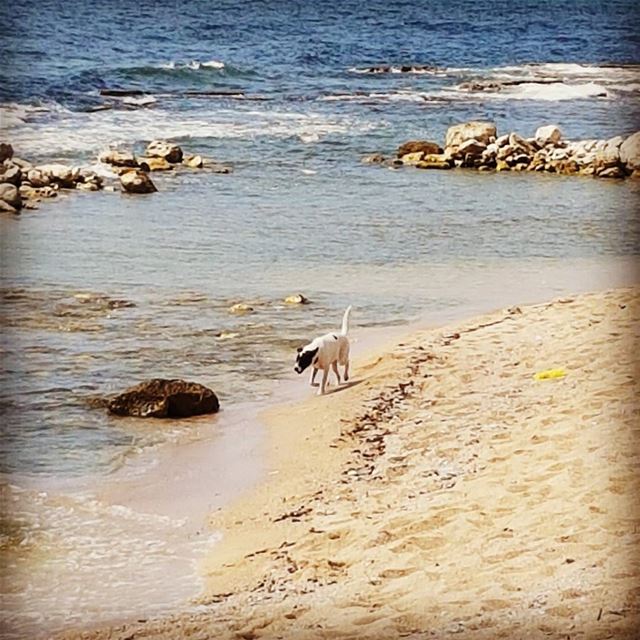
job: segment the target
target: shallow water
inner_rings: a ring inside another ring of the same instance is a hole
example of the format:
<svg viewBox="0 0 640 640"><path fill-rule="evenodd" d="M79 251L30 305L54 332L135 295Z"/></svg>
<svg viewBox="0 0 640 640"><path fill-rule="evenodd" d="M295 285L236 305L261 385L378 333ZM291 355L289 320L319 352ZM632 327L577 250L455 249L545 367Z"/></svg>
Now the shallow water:
<svg viewBox="0 0 640 640"><path fill-rule="evenodd" d="M198 591L191 565L203 546L188 536L201 526L206 495L193 518L161 510L151 494L127 508L106 489L162 463L162 450L183 451L237 439L228 414L194 421L143 422L109 417L99 400L149 376L184 377L215 388L226 411L242 403L270 401L276 380L290 375L295 347L322 331L337 328L345 305L352 304L354 332L415 321L434 324L503 306L637 281L634 264L640 248L639 184L554 176L394 170L360 164L363 153L390 152L407 139L443 140L448 125L470 119L492 119L501 133L515 130L529 137L541 123L558 122L567 138L605 137L632 132L639 121L640 64L635 3L531 3L506 10L493 3L433 3L419 12L412 2L270 3L124 3L50 2L24 4L19 13L0 6L5 31L0 50L0 117L19 156L91 164L107 146L128 145L140 152L152 137L173 138L186 150L233 164L231 176L190 170L153 176L160 193L138 197L106 192L63 196L17 218L0 217L2 342L0 471L5 482L2 552L11 569L12 584L1 602L7 637L46 632L77 621L112 620L126 592L131 614L145 603L132 594L149 594L160 570L174 571L176 590L153 598L161 610ZM120 564L116 589L82 587ZM230 495L231 477L211 478L211 492ZM313 304L291 308L282 298L300 290ZM240 317L228 311L235 302L250 302L255 312ZM130 558L144 569L129 575L122 558ZM258 443L261 428L255 421L246 427ZM129 90L128 96L100 95L105 90ZM165 550L177 548L178 564ZM55 581L70 585L52 592Z"/></svg>

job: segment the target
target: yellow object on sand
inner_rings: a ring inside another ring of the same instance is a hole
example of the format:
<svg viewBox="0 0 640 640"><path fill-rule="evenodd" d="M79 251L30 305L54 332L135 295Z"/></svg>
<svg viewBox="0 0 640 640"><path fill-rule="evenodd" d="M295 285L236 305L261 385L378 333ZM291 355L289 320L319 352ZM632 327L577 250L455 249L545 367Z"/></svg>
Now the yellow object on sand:
<svg viewBox="0 0 640 640"><path fill-rule="evenodd" d="M565 370L559 368L557 369L551 369L538 372L533 375L535 380L544 380L548 379L561 378L567 375Z"/></svg>

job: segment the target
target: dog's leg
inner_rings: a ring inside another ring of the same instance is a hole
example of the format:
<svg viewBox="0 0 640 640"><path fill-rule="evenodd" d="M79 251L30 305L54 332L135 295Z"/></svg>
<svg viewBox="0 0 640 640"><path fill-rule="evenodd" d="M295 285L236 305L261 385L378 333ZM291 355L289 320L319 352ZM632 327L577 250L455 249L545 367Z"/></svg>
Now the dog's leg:
<svg viewBox="0 0 640 640"><path fill-rule="evenodd" d="M332 368L336 376L338 385L341 383L340 374L338 368L338 364L339 363L335 362L332 364Z"/></svg>
<svg viewBox="0 0 640 640"><path fill-rule="evenodd" d="M325 393L328 376L329 370L328 368L324 369L323 368L323 372L321 384L320 388L318 392L318 395L322 395Z"/></svg>
<svg viewBox="0 0 640 640"><path fill-rule="evenodd" d="M310 382L310 386L318 386L318 383L315 382L315 378L318 371L318 369L314 367L313 366Z"/></svg>
<svg viewBox="0 0 640 640"><path fill-rule="evenodd" d="M345 382L347 382L349 379L349 360L347 360L345 366L344 364L344 368L343 377Z"/></svg>

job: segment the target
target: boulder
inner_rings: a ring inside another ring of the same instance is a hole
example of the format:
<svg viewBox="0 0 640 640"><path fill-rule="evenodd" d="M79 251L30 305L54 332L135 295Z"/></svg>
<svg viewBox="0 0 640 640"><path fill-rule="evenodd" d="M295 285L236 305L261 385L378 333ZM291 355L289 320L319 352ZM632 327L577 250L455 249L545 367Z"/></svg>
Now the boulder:
<svg viewBox="0 0 640 640"><path fill-rule="evenodd" d="M11 163L19 167L24 173L26 173L33 168L33 164L30 162L18 157L14 156L11 159Z"/></svg>
<svg viewBox="0 0 640 640"><path fill-rule="evenodd" d="M155 140L148 145L145 152L145 156L150 157L156 157L163 158L168 162L175 164L181 162L183 158L183 154L182 150L178 145L165 141Z"/></svg>
<svg viewBox="0 0 640 640"><path fill-rule="evenodd" d="M125 167L134 168L138 167L138 162L136 156L131 152L124 150L112 149L100 154L99 161L117 167Z"/></svg>
<svg viewBox="0 0 640 640"><path fill-rule="evenodd" d="M13 165L7 166L3 166L4 172L0 178L4 182L13 184L15 186L19 187L21 183L22 179L22 170L17 165Z"/></svg>
<svg viewBox="0 0 640 640"><path fill-rule="evenodd" d="M611 167L595 170L595 176L602 178L608 178L619 179L624 178L627 176L620 166L613 166Z"/></svg>
<svg viewBox="0 0 640 640"><path fill-rule="evenodd" d="M27 174L27 179L30 184L35 188L47 186L50 184L50 177L38 169L31 169Z"/></svg>
<svg viewBox="0 0 640 640"><path fill-rule="evenodd" d="M0 142L0 162L3 162L8 159L12 158L14 153L12 145L4 142Z"/></svg>
<svg viewBox="0 0 640 640"><path fill-rule="evenodd" d="M300 305L309 304L311 301L302 294L296 294L288 296L283 300L287 304L296 305Z"/></svg>
<svg viewBox="0 0 640 640"><path fill-rule="evenodd" d="M440 154L444 151L437 143L429 141L421 141L415 140L406 142L399 147L397 151L397 157L401 158L406 155L420 152L424 154Z"/></svg>
<svg viewBox="0 0 640 640"><path fill-rule="evenodd" d="M465 142L469 140L475 140L489 145L491 137L495 137L497 132L495 124L486 122L475 122L475 121L452 126L448 128L445 141L445 147L458 147Z"/></svg>
<svg viewBox="0 0 640 640"><path fill-rule="evenodd" d="M414 152L405 154L401 157L401 161L403 165L412 166L416 166L423 158L425 154L419 150L418 152Z"/></svg>
<svg viewBox="0 0 640 640"><path fill-rule="evenodd" d="M532 155L538 150L525 139L515 133L511 133L509 136L509 145L513 148L516 153L524 153L530 155Z"/></svg>
<svg viewBox="0 0 640 640"><path fill-rule="evenodd" d="M3 213L8 213L15 214L19 213L18 209L14 207L10 204L4 201L5 200L0 200L0 212Z"/></svg>
<svg viewBox="0 0 640 640"><path fill-rule="evenodd" d="M108 403L108 409L111 413L122 416L165 418L180 418L217 412L219 408L219 402L215 393L203 385L182 380L152 379L141 383L112 398Z"/></svg>
<svg viewBox="0 0 640 640"><path fill-rule="evenodd" d="M50 182L56 182L60 187L67 188L74 188L76 182L78 181L80 173L80 169L76 167L73 168L67 165L59 163L52 163L50 164L38 165L35 169L49 178Z"/></svg>
<svg viewBox="0 0 640 640"><path fill-rule="evenodd" d="M142 157L138 159L140 169L147 172L152 171L159 171L172 170L174 166L164 158L160 157Z"/></svg>
<svg viewBox="0 0 640 640"><path fill-rule="evenodd" d="M158 190L147 174L142 171L135 170L131 170L120 175L120 180L123 190L128 193L142 194L155 192Z"/></svg>
<svg viewBox="0 0 640 640"><path fill-rule="evenodd" d="M496 138L495 143L498 148L505 146L509 143L509 140L510 134L505 134Z"/></svg>
<svg viewBox="0 0 640 640"><path fill-rule="evenodd" d="M480 157L487 147L487 145L474 139L472 139L464 142L458 147L454 157L463 157L470 155L473 157Z"/></svg>
<svg viewBox="0 0 640 640"><path fill-rule="evenodd" d="M15 209L20 209L22 206L22 198L18 189L14 184L2 182L4 183L0 183L0 200L11 206Z"/></svg>
<svg viewBox="0 0 640 640"><path fill-rule="evenodd" d="M628 172L632 172L640 168L640 130L624 140L619 149L621 163L624 164Z"/></svg>
<svg viewBox="0 0 640 640"><path fill-rule="evenodd" d="M535 134L535 138L538 143L543 146L550 144L557 144L561 140L562 136L561 130L556 125L547 125L538 128Z"/></svg>
<svg viewBox="0 0 640 640"><path fill-rule="evenodd" d="M194 168L195 169L204 167L204 162L203 158L199 155L193 156L188 156L183 159L183 163L190 168Z"/></svg>

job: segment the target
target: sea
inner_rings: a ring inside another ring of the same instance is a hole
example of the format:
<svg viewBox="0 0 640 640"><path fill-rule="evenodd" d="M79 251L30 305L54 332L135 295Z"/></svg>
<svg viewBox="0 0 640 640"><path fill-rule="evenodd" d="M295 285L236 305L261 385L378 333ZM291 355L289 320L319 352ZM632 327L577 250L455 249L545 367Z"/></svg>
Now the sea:
<svg viewBox="0 0 640 640"><path fill-rule="evenodd" d="M611 138L640 130L640 9L632 0L490 0L327 0L53 1L0 5L0 126L16 155L34 162L62 162L109 174L97 156L111 147L142 152L151 139L171 140L188 152L232 166L230 175L192 169L152 174L159 192L134 197L117 192L65 193L17 216L0 217L1 317L0 557L6 570L0 601L2 638L44 637L62 630L161 614L191 602L201 586L197 561L219 538L183 509L155 509L153 500L104 499L110 487L162 467L162 460L210 453L237 478L198 490L225 495L227 483L246 488L259 477L261 424L246 417L279 398L277 381L292 381L295 349L319 333L337 328L345 306L353 305L352 324L355 334L418 323L433 325L506 306L636 282L640 237L638 180L614 181L552 175L398 169L361 163L366 154L392 155L400 143L413 139L443 142L448 126L471 120L494 121L500 134L514 131L529 138L540 125L557 124L566 140ZM103 399L149 377L184 378L214 388L224 409L215 417L157 422L108 416ZM301 292L312 304L286 305L283 298ZM235 303L248 303L253 312L241 315L229 312ZM249 458L233 459L249 440L255 445Z"/></svg>

